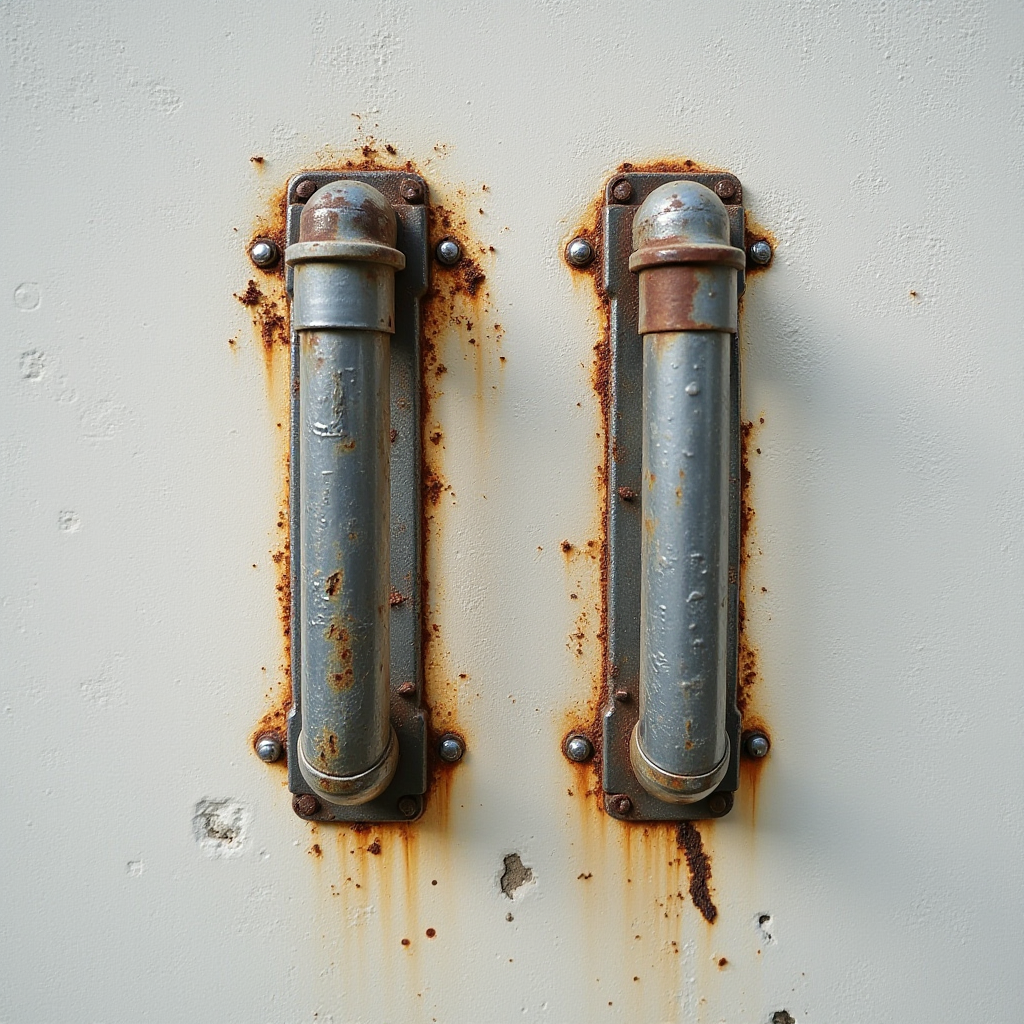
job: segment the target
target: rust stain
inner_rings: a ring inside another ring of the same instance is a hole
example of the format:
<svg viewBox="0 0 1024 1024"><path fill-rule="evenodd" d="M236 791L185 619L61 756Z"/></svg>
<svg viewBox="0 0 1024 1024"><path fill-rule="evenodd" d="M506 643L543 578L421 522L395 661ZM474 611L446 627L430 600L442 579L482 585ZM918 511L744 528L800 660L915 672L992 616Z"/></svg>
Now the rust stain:
<svg viewBox="0 0 1024 1024"><path fill-rule="evenodd" d="M692 902L709 924L716 920L718 912L710 894L711 866L710 860L704 848L701 833L696 824L692 822L685 821L679 824L677 831L677 843L685 856L689 872L689 892Z"/></svg>

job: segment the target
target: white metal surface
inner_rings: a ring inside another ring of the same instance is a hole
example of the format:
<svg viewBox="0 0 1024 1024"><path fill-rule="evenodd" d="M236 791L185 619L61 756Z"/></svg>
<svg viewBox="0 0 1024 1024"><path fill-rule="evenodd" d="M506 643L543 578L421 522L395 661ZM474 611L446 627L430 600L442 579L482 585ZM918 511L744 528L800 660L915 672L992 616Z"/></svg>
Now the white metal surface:
<svg viewBox="0 0 1024 1024"><path fill-rule="evenodd" d="M0 454L4 933L0 945L0 1021L445 1022L765 1022L782 1009L799 1022L1017 1021L1024 996L1021 694L1022 295L1024 32L1016 4L373 3L9 3L3 5ZM463 320L440 331L430 459L447 484L429 526L429 697L464 729L470 749L421 822L405 830L313 829L292 815L281 769L257 761L250 735L280 694L283 659L278 593L287 367L283 348L267 356L238 294L255 275L244 249L289 174L389 145L420 167L440 203L464 213L487 279L477 297L452 300ZM778 238L775 264L748 289L743 312L745 415L752 423L753 554L744 580L748 631L759 658L754 704L773 734L772 754L727 820L701 826L719 918L708 926L687 897L687 870L671 830L623 828L583 793L593 776L562 758L559 741L591 697L599 665L602 422L590 377L601 320L588 279L567 269L560 253L619 161L691 158L738 173L751 214ZM516 853L531 875L509 898L502 890L503 858Z"/></svg>

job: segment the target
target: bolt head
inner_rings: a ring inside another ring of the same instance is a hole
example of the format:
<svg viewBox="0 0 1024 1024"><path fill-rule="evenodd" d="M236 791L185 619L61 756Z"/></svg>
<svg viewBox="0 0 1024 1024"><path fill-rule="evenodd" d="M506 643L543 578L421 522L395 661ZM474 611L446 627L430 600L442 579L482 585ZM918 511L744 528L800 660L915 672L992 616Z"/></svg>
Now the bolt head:
<svg viewBox="0 0 1024 1024"><path fill-rule="evenodd" d="M311 179L304 179L295 186L295 197L301 201L307 201L317 190L316 183Z"/></svg>
<svg viewBox="0 0 1024 1024"><path fill-rule="evenodd" d="M632 810L633 805L631 799L627 796L623 794L612 797L609 802L610 806L614 812L623 815L628 815Z"/></svg>
<svg viewBox="0 0 1024 1024"><path fill-rule="evenodd" d="M304 817L311 817L317 814L320 809L320 804L317 798L311 794L301 794L293 797L293 809L297 815Z"/></svg>
<svg viewBox="0 0 1024 1024"><path fill-rule="evenodd" d="M272 763L277 761L281 758L283 751L282 744L280 738L272 734L264 734L259 737L255 745L256 752L261 761L268 763Z"/></svg>
<svg viewBox="0 0 1024 1024"><path fill-rule="evenodd" d="M405 201L411 204L421 204L424 200L424 190L423 183L415 179L404 179L401 183L399 188L400 194Z"/></svg>
<svg viewBox="0 0 1024 1024"><path fill-rule="evenodd" d="M266 268L272 266L278 261L280 254L278 247L273 241L266 239L257 239L250 248L249 254L252 261L257 267Z"/></svg>
<svg viewBox="0 0 1024 1024"><path fill-rule="evenodd" d="M745 749L748 756L759 759L766 757L770 749L770 740L764 733L756 732L747 737L745 743Z"/></svg>
<svg viewBox="0 0 1024 1024"><path fill-rule="evenodd" d="M760 265L766 265L771 261L773 254L772 246L765 240L760 240L753 243L749 248L749 256L753 263Z"/></svg>
<svg viewBox="0 0 1024 1024"><path fill-rule="evenodd" d="M728 178L723 178L718 180L715 184L714 190L719 197L724 200L729 200L734 198L737 194L738 190L736 182L732 179Z"/></svg>
<svg viewBox="0 0 1024 1024"><path fill-rule="evenodd" d="M592 245L586 238L578 237L570 242L566 248L566 261L576 267L584 267L590 264L594 258L595 253Z"/></svg>
<svg viewBox="0 0 1024 1024"><path fill-rule="evenodd" d="M436 257L442 264L450 266L458 263L462 256L462 251L460 245L454 239L446 238L441 240L437 246L436 251Z"/></svg>
<svg viewBox="0 0 1024 1024"><path fill-rule="evenodd" d="M410 796L402 796L397 803L397 808L399 812L403 817L410 818L414 817L419 811L420 804L417 798Z"/></svg>
<svg viewBox="0 0 1024 1024"><path fill-rule="evenodd" d="M592 743L587 737L578 734L568 737L564 746L564 751L569 760L578 763L582 763L588 761L593 755L594 751Z"/></svg>
<svg viewBox="0 0 1024 1024"><path fill-rule="evenodd" d="M615 183L612 189L613 198L618 202L623 203L628 203L633 197L633 188L631 184L628 180L622 179Z"/></svg>
<svg viewBox="0 0 1024 1024"><path fill-rule="evenodd" d="M465 748L463 741L459 737L449 734L441 738L438 749L439 756L444 761L450 763L454 763L460 760L464 756Z"/></svg>
<svg viewBox="0 0 1024 1024"><path fill-rule="evenodd" d="M713 793L708 800L708 809L711 814L715 816L722 816L731 809L733 801L731 794L721 793Z"/></svg>

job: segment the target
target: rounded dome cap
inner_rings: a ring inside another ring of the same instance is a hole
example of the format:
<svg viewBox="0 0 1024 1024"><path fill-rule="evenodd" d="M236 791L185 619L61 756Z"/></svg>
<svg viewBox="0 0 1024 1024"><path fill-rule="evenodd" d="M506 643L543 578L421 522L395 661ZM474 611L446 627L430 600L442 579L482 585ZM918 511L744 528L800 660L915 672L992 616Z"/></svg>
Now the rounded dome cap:
<svg viewBox="0 0 1024 1024"><path fill-rule="evenodd" d="M397 239L396 217L390 204L378 190L367 184L352 180L337 180L319 189L306 203L300 217L299 242L326 241L339 241L394 246Z"/></svg>
<svg viewBox="0 0 1024 1024"><path fill-rule="evenodd" d="M712 190L694 181L678 181L665 184L652 191L638 209L633 222L633 250L666 242L695 244L705 243L729 245L730 236L729 218L725 205Z"/></svg>

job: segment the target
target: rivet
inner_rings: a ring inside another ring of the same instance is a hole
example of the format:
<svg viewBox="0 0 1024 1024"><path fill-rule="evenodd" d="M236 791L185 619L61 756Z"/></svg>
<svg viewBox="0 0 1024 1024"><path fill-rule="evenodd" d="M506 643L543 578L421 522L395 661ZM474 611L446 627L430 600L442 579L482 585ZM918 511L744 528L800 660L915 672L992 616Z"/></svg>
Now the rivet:
<svg viewBox="0 0 1024 1024"><path fill-rule="evenodd" d="M633 196L633 188L630 182L625 179L620 179L614 185L612 189L613 198L618 202L623 203L629 203Z"/></svg>
<svg viewBox="0 0 1024 1024"><path fill-rule="evenodd" d="M397 803L397 809L402 816L408 818L412 818L419 812L420 804L417 798L410 796L402 796Z"/></svg>
<svg viewBox="0 0 1024 1024"><path fill-rule="evenodd" d="M631 699L630 693L626 690L619 689L614 692L613 696L615 701L621 703L628 703Z"/></svg>
<svg viewBox="0 0 1024 1024"><path fill-rule="evenodd" d="M436 248L436 257L439 262L445 265L449 266L457 264L462 257L462 251L460 245L453 238L445 238L440 241Z"/></svg>
<svg viewBox="0 0 1024 1024"><path fill-rule="evenodd" d="M267 268L277 263L280 253L277 245L271 239L256 239L249 251L250 258L255 265L261 268Z"/></svg>
<svg viewBox="0 0 1024 1024"><path fill-rule="evenodd" d="M453 763L459 761L464 756L465 750L465 745L461 738L453 734L447 734L441 737L438 748L438 753L441 759L449 763Z"/></svg>
<svg viewBox="0 0 1024 1024"><path fill-rule="evenodd" d="M424 187L421 181L414 179L405 179L401 182L399 191L403 199L410 204L421 204L424 200Z"/></svg>
<svg viewBox="0 0 1024 1024"><path fill-rule="evenodd" d="M317 184L311 179L304 179L296 185L294 193L296 198L301 201L307 201L317 190Z"/></svg>
<svg viewBox="0 0 1024 1024"><path fill-rule="evenodd" d="M565 259L573 266L582 268L590 264L594 258L594 248L586 238L578 237L570 241L565 250Z"/></svg>
<svg viewBox="0 0 1024 1024"><path fill-rule="evenodd" d="M609 807L616 813L622 815L628 815L632 810L633 805L631 799L622 793L609 798Z"/></svg>
<svg viewBox="0 0 1024 1024"><path fill-rule="evenodd" d="M744 740L744 749L747 755L753 758L760 759L766 757L770 749L770 739L766 734L760 731L756 731L748 734Z"/></svg>
<svg viewBox="0 0 1024 1024"><path fill-rule="evenodd" d="M260 736L257 740L255 746L255 750L260 760L266 763L272 763L277 761L281 758L283 751L282 743L279 737L274 734L268 733Z"/></svg>
<svg viewBox="0 0 1024 1024"><path fill-rule="evenodd" d="M773 254L773 250L771 244L767 241L762 239L752 243L748 250L751 261L759 265L766 265L771 261Z"/></svg>
<svg viewBox="0 0 1024 1024"><path fill-rule="evenodd" d="M568 737L564 745L564 752L567 758L572 761L578 763L582 763L587 761L593 756L594 750L591 741L586 737L580 734L576 734Z"/></svg>
<svg viewBox="0 0 1024 1024"><path fill-rule="evenodd" d="M398 694L404 697L408 697L414 695L416 691L416 688L414 683L410 681L405 681L398 688Z"/></svg>
<svg viewBox="0 0 1024 1024"><path fill-rule="evenodd" d="M311 794L300 794L293 797L293 809L297 815L304 817L311 817L317 814L320 809L320 804L317 798Z"/></svg>
<svg viewBox="0 0 1024 1024"><path fill-rule="evenodd" d="M620 498L625 501L630 502L635 500L637 496L637 492L633 488L626 486L620 486L617 491Z"/></svg>
<svg viewBox="0 0 1024 1024"><path fill-rule="evenodd" d="M711 814L715 816L722 816L730 810L732 805L732 795L724 793L714 793L708 800L708 809Z"/></svg>
<svg viewBox="0 0 1024 1024"><path fill-rule="evenodd" d="M719 197L724 200L729 200L736 196L738 190L736 182L730 178L721 178L715 183L714 190Z"/></svg>

